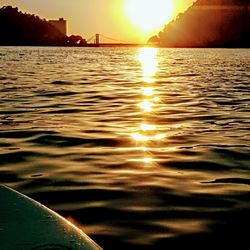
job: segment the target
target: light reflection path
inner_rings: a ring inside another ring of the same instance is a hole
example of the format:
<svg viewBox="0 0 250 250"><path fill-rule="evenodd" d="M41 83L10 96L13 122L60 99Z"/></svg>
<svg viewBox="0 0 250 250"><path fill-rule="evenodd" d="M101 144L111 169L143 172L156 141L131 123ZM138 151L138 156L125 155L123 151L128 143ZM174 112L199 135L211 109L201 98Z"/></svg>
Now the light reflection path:
<svg viewBox="0 0 250 250"><path fill-rule="evenodd" d="M139 124L136 130L131 133L131 136L136 143L139 151L141 148L142 155L142 159L132 159L133 161L140 162L148 166L152 165L156 160L150 152L150 146L154 142L158 143L165 138L165 134L159 132L157 124L152 123L152 114L157 112L157 108L159 104L160 99L156 93L156 76L158 69L158 61L157 57L158 53L158 48L139 48L138 59L141 64L142 72L142 79L141 77L142 86L140 91L141 95L141 98L138 102L138 107L141 111L141 115L143 118L143 123Z"/></svg>

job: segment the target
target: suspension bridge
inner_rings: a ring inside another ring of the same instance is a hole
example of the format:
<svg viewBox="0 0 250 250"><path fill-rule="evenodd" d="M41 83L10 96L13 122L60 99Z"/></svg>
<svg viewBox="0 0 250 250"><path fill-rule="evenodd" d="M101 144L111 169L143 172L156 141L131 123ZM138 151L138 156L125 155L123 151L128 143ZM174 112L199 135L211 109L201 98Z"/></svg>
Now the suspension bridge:
<svg viewBox="0 0 250 250"><path fill-rule="evenodd" d="M110 47L117 46L117 47L121 46L132 47L137 46L141 46L144 44L133 43L126 41L120 40L113 38L110 37L102 34L94 34L94 35L90 37L90 38L85 41L87 41L87 45L85 46L94 47ZM105 42L102 42L102 40L105 40Z"/></svg>

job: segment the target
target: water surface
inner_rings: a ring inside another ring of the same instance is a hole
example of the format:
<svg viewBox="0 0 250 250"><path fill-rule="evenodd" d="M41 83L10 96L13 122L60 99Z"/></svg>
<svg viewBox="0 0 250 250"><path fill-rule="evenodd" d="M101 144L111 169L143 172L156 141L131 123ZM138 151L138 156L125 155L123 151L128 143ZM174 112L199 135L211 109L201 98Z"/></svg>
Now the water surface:
<svg viewBox="0 0 250 250"><path fill-rule="evenodd" d="M248 242L250 215L250 135L249 131L250 117L250 51L241 49L172 49L136 48L72 48L0 47L0 182L15 188L48 206L75 223L106 249L166 249L170 246L200 247L236 243L240 246Z"/></svg>

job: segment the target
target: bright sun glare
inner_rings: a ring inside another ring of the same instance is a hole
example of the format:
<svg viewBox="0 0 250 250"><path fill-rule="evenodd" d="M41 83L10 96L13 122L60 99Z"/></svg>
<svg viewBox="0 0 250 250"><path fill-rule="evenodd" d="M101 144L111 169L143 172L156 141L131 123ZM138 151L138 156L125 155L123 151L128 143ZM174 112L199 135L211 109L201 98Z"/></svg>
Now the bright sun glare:
<svg viewBox="0 0 250 250"><path fill-rule="evenodd" d="M128 16L133 24L143 31L144 33L148 33L153 32L160 28L166 23L170 21L173 16L174 12L174 9L173 0L127 0L126 3L126 11Z"/></svg>

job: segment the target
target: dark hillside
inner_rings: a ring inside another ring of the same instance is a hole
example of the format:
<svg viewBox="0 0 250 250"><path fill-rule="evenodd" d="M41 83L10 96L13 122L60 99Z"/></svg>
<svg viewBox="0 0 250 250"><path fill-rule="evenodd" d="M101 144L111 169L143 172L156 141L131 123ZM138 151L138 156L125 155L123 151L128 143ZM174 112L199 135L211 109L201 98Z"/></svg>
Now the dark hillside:
<svg viewBox="0 0 250 250"><path fill-rule="evenodd" d="M250 26L249 15L250 7L249 0L198 0L184 13L179 15L174 21L165 26L164 30L154 37L149 40L152 42L157 42L160 46L175 47L250 47Z"/></svg>
<svg viewBox="0 0 250 250"><path fill-rule="evenodd" d="M79 36L74 36L68 37L62 34L62 33L46 20L34 15L20 12L18 8L14 8L10 6L5 6L0 9L0 45L40 45L44 46L63 45L82 45L87 42Z"/></svg>

